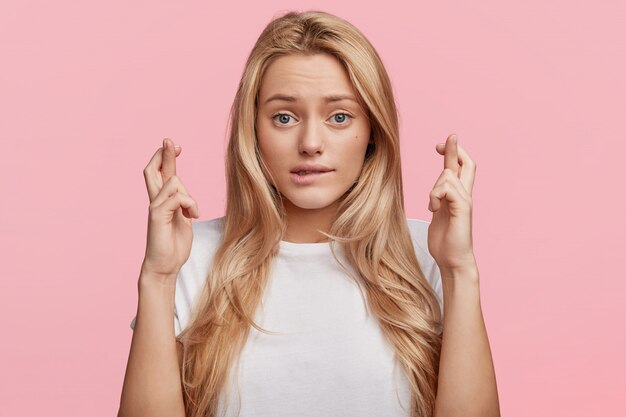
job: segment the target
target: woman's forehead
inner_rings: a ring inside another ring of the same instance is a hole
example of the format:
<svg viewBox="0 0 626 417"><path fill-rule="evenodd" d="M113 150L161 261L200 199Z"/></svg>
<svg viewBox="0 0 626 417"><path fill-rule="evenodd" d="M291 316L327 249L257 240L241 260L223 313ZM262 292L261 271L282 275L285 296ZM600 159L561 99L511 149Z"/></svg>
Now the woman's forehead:
<svg viewBox="0 0 626 417"><path fill-rule="evenodd" d="M273 101L294 102L311 99L327 102L335 102L344 100L357 102L357 98L354 89L347 72L339 60L327 53L320 53L312 55L293 54L279 57L272 62L266 70L261 83L259 94L262 105Z"/></svg>

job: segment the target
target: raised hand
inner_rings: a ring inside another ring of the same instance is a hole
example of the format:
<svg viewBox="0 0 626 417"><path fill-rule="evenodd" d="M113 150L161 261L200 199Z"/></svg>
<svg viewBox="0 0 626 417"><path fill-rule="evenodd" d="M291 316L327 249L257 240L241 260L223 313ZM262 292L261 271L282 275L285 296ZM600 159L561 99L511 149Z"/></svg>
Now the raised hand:
<svg viewBox="0 0 626 417"><path fill-rule="evenodd" d="M183 149L179 147L174 148L174 143L168 139L164 139L163 147L158 149L144 170L144 176L150 200L146 252L142 267L142 274L155 278L164 283L174 285L179 270L189 257L193 236L191 218L199 218L198 205L187 191L180 179L176 174L176 158Z"/></svg>
<svg viewBox="0 0 626 417"><path fill-rule="evenodd" d="M428 249L442 272L457 272L477 268L473 251L472 232L472 190L475 176L476 164L456 141L456 134L448 137L445 144L437 144L436 151L444 156L444 168L430 193L429 209L433 214L432 220L428 230Z"/></svg>

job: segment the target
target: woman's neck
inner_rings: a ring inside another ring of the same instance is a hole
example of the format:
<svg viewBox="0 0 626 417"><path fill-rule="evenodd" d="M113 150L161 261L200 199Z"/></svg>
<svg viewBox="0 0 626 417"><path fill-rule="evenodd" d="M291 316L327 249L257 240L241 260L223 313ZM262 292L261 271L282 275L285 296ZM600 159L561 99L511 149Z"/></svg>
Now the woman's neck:
<svg viewBox="0 0 626 417"><path fill-rule="evenodd" d="M328 232L336 216L337 203L318 209L305 209L295 206L285 198L284 202L287 215L287 228L282 240L295 243L316 243L328 241L328 238L317 230Z"/></svg>

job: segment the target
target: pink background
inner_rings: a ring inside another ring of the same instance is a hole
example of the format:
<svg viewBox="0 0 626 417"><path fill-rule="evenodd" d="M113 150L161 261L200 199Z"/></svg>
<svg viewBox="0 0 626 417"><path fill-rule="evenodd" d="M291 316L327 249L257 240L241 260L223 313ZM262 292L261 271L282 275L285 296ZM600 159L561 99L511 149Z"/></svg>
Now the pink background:
<svg viewBox="0 0 626 417"><path fill-rule="evenodd" d="M342 16L360 28L379 51L392 79L401 114L406 207L409 217L431 220L427 196L444 163L434 146L453 131L478 165L474 194L474 240L481 276L481 297L495 364L503 416L553 416L626 415L626 375L625 276L624 117L626 113L626 4L622 1L555 1L452 3L386 1L372 6L357 1L196 2L39 2L22 0L0 4L0 125L2 129L0 223L2 258L0 372L0 416L112 416L117 411L131 336L130 322L136 311L138 274L145 248L148 199L142 171L166 135L184 147L178 162L178 173L199 204L202 221L222 215L225 199L223 165L227 116L245 60L260 31L273 17L289 9L321 9Z"/></svg>

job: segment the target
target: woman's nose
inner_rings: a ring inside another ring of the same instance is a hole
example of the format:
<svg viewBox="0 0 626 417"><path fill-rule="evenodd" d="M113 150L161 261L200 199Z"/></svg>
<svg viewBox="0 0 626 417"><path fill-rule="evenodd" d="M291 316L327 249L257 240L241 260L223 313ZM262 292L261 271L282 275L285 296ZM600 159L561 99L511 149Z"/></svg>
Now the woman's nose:
<svg viewBox="0 0 626 417"><path fill-rule="evenodd" d="M324 149L324 126L321 125L313 120L309 120L305 125L303 130L300 135L298 147L300 153L305 153L311 155L318 153L322 153Z"/></svg>

